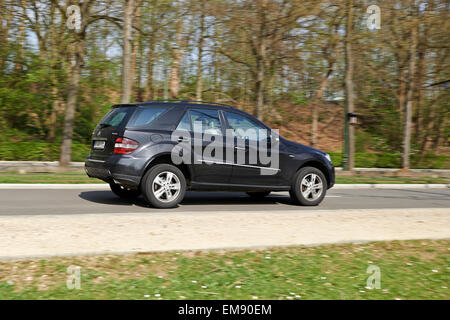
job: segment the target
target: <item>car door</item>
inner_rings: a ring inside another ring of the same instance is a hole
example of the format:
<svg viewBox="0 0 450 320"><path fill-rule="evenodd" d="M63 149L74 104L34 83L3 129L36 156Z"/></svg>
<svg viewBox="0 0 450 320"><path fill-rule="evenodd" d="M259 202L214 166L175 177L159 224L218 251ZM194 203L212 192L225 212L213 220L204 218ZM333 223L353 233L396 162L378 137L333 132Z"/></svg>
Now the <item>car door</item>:
<svg viewBox="0 0 450 320"><path fill-rule="evenodd" d="M231 131L231 133L234 137L234 159L232 159L233 167L231 175L230 183L234 184L251 185L280 185L281 181L280 175L280 171L278 167L279 159L273 158L279 156L277 152L272 153L271 147L272 139L270 130L256 121L240 113L229 111L223 111L224 118L226 122L227 132Z"/></svg>
<svg viewBox="0 0 450 320"><path fill-rule="evenodd" d="M191 134L194 178L196 182L221 184L228 183L231 175L232 166L225 163L225 149L224 125L217 109L203 108L190 108L188 109L191 126Z"/></svg>

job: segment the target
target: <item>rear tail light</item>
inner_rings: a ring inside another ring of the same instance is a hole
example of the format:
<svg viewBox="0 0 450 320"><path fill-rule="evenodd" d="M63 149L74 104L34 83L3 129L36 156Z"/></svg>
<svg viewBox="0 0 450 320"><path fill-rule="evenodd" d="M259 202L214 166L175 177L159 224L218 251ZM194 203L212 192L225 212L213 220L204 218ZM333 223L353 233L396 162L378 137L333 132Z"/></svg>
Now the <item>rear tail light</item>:
<svg viewBox="0 0 450 320"><path fill-rule="evenodd" d="M115 142L114 149L114 153L117 154L130 154L139 147L139 143L133 140L126 138L117 138Z"/></svg>

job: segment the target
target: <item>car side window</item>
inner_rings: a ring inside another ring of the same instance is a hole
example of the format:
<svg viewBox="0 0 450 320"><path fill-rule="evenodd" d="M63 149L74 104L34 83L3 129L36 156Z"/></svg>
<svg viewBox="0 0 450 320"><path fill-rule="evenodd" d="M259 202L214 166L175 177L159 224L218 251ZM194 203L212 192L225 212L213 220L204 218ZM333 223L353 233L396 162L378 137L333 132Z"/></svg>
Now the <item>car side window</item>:
<svg viewBox="0 0 450 320"><path fill-rule="evenodd" d="M119 126L128 113L132 111L132 108L126 107L123 107L119 108L115 108L108 113L108 114L99 122L104 125L109 125L115 127L115 126Z"/></svg>
<svg viewBox="0 0 450 320"><path fill-rule="evenodd" d="M146 126L159 117L162 113L166 111L168 109L165 107L148 107L144 108L138 108L130 121L128 125L128 127L137 127Z"/></svg>
<svg viewBox="0 0 450 320"><path fill-rule="evenodd" d="M203 109L190 109L191 124L194 132L200 132L204 134L223 135L220 121L219 114L217 110Z"/></svg>
<svg viewBox="0 0 450 320"><path fill-rule="evenodd" d="M110 124L112 126L118 126L122 121L126 115L126 112L120 112L116 114L108 121L104 123L106 124Z"/></svg>
<svg viewBox="0 0 450 320"><path fill-rule="evenodd" d="M247 137L253 140L257 140L262 139L266 137L265 135L260 137L260 130L264 130L265 133L267 129L249 118L239 114L231 112L224 112L226 118L228 122L229 127L232 129L234 134L239 138L243 139Z"/></svg>
<svg viewBox="0 0 450 320"><path fill-rule="evenodd" d="M191 126L189 120L189 116L188 112L186 112L180 121L176 129L177 130L182 130L191 131Z"/></svg>

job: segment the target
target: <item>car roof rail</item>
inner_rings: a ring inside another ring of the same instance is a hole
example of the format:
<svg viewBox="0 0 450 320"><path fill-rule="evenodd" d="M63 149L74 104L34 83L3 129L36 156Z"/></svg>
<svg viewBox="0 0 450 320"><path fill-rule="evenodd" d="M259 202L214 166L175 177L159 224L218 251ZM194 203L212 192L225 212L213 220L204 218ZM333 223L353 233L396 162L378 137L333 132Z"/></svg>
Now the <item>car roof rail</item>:
<svg viewBox="0 0 450 320"><path fill-rule="evenodd" d="M198 104L211 105L220 106L229 107L233 108L229 105L220 103L203 101L190 100L172 99L158 99L156 100L152 100L144 102L145 103L187 103Z"/></svg>

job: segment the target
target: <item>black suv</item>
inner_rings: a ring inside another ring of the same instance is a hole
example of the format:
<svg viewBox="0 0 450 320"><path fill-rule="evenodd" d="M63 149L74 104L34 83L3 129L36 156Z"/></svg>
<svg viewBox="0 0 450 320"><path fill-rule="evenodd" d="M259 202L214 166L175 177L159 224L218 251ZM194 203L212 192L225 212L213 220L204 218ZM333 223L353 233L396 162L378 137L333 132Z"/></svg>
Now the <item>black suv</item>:
<svg viewBox="0 0 450 320"><path fill-rule="evenodd" d="M186 190L211 191L242 191L255 198L263 198L273 191L289 191L292 200L296 203L309 206L318 205L324 198L327 190L334 185L335 173L328 154L318 150L287 140L253 116L238 109L222 104L180 100L156 100L143 103L115 105L96 127L92 136L92 150L85 163L85 168L89 177L98 178L110 184L111 190L121 198L133 198L142 194L147 202L158 208L168 208L177 206L183 199Z"/></svg>

